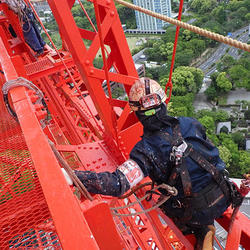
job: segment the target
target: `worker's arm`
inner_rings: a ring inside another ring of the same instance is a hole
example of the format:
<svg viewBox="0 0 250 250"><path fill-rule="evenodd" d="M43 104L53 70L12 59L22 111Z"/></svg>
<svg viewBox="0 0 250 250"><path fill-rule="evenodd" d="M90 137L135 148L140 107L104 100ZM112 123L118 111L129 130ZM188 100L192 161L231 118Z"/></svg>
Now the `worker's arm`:
<svg viewBox="0 0 250 250"><path fill-rule="evenodd" d="M118 167L116 171L112 173L108 172L104 172L98 173L90 171L74 171L77 176L87 189L91 193L107 195L119 197L132 187L134 186L142 180L144 176L140 168L136 162L132 160L128 160Z"/></svg>

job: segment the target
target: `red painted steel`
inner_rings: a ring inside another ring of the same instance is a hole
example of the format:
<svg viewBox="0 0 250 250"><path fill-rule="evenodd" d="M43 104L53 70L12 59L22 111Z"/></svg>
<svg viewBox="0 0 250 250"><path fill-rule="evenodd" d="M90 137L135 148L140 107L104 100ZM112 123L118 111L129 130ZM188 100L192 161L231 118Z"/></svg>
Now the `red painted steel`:
<svg viewBox="0 0 250 250"><path fill-rule="evenodd" d="M11 90L10 95L21 127L33 162L46 199L46 203L47 203L61 242L65 249L81 249L83 240L91 249L99 249L90 230L79 208L79 206L70 189L66 183L56 159L40 126L30 100L27 99L27 95L23 86L15 89ZM0 61L4 69L6 80L16 79L18 75L12 63L11 59L8 55L1 38L0 39ZM70 232L66 228L73 228Z"/></svg>
<svg viewBox="0 0 250 250"><path fill-rule="evenodd" d="M170 101L172 93L172 86L173 88L172 80L172 76L174 65L176 52L178 40L180 27L178 26L176 27L175 40L173 50L172 58L171 63L170 71L169 75L169 79L167 83L165 89L165 93L167 94L166 105ZM183 0L180 0L179 6L178 19L180 22L181 20L183 4Z"/></svg>
<svg viewBox="0 0 250 250"><path fill-rule="evenodd" d="M96 12L97 30L91 22L89 29L81 29L77 27L71 12L75 0L48 0L59 27L63 45L63 49L49 50L37 58L24 40L18 18L5 4L0 4L0 68L4 73L0 78L0 86L7 80L22 76L33 82L44 94L49 113L42 129L39 120L46 115L42 106L38 107L32 104L34 97L22 87L17 88L10 91L9 99L19 119L19 124L10 117L5 108L1 97L0 104L0 207L1 211L0 226L0 249L6 249L13 247L45 248L46 247L72 249L155 249L192 249L195 239L191 236L185 237L168 217L157 210L131 217L112 217L108 206L120 206L137 200L135 195L124 200L98 195L94 196L95 200L92 202L73 196L72 190L67 186L60 171L59 166L47 142L46 136L55 143L57 149L72 168L97 171L114 171L118 165L128 157L130 151L142 133L142 128L135 116L130 110L127 101L117 100L112 97L112 87L107 86L109 93L105 92L105 85L115 82L122 84L127 94L132 83L138 77L114 3L110 0L91 0ZM241 243L247 250L250 240L249 229L250 221L239 212L228 238L227 249L234 249ZM123 209L120 213L141 212L142 206L146 209L152 206L152 202L143 201L141 205L137 204L131 209ZM228 231L231 212L230 208L219 221ZM95 68L94 59L101 49L104 63L102 68ZM18 36L14 39L8 31L9 23L13 26ZM137 197L143 197L147 188L137 192ZM91 46L85 47L82 38L89 40ZM83 14L87 14L82 2Z"/></svg>

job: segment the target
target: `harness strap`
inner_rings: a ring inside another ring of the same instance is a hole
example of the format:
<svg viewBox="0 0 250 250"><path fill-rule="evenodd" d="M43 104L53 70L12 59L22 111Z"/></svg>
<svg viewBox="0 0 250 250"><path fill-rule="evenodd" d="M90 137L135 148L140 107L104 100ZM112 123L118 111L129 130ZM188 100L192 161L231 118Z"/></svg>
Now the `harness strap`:
<svg viewBox="0 0 250 250"><path fill-rule="evenodd" d="M185 159L183 159L182 164L181 162L179 169L180 167L180 175L183 187L183 189L185 197L190 197L192 194L192 188L191 179L187 168Z"/></svg>
<svg viewBox="0 0 250 250"><path fill-rule="evenodd" d="M221 189L215 181L213 181L206 187L199 192L197 193L193 193L193 197L189 198L190 197L184 198L184 204L185 202L189 203L192 208L193 209L200 210L211 207L218 202L224 197L224 194Z"/></svg>
<svg viewBox="0 0 250 250"><path fill-rule="evenodd" d="M177 178L180 174L183 187L184 195L188 197L191 196L192 192L192 186L190 177L186 164L184 157L178 164L173 164L173 168L167 183L172 186L176 183ZM183 138L181 134L179 123L176 123L172 128L173 135L172 136L167 132L159 131L157 134L162 137L167 141L170 142L172 147L177 146L178 146L183 143Z"/></svg>
<svg viewBox="0 0 250 250"><path fill-rule="evenodd" d="M201 167L209 173L210 173L215 181L220 187L222 191L226 197L229 197L229 189L227 184L221 173L217 170L215 166L209 162L200 154L192 148L190 148L189 156Z"/></svg>
<svg viewBox="0 0 250 250"><path fill-rule="evenodd" d="M167 183L172 186L175 185L177 179L180 174L184 193L185 196L184 201L186 198L185 206L187 211L184 213L188 215L190 211L190 207L193 205L192 198L193 200L192 186L190 177L186 163L185 157L188 155L202 168L212 175L214 180L221 190L226 197L230 197L230 193L228 185L223 175L217 170L215 166L206 160L200 153L193 148L190 144L186 151L179 164L173 164L173 168ZM180 145L184 140L181 133L179 123L176 123L172 128L173 133L172 137L169 133L161 131L156 133L170 143L172 147Z"/></svg>

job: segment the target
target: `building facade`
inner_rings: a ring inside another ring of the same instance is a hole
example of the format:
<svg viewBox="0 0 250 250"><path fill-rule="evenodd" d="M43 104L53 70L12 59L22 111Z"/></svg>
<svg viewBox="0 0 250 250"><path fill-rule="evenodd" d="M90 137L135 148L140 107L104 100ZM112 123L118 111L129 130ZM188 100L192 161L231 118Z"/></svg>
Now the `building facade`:
<svg viewBox="0 0 250 250"><path fill-rule="evenodd" d="M51 13L50 7L49 6L47 0L31 0L31 1L33 4L35 9L38 13L46 11ZM44 14L46 14L45 12Z"/></svg>
<svg viewBox="0 0 250 250"><path fill-rule="evenodd" d="M163 30L164 25L168 24L167 23L159 19L152 17L141 12L135 11L136 22L137 26L137 30L141 32L142 33L161 33ZM133 3L138 6L166 16L171 17L171 1L169 0L133 0Z"/></svg>

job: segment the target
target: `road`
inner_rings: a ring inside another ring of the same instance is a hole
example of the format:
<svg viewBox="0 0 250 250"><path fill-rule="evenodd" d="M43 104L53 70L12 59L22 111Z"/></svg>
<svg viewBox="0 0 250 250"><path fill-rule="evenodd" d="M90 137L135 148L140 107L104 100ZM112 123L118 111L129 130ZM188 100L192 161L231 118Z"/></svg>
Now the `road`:
<svg viewBox="0 0 250 250"><path fill-rule="evenodd" d="M240 55L240 53L239 55L240 50L236 48L222 43L223 44L220 44L216 51L210 56L210 58L203 63L197 68L200 68L204 73L204 78L202 86L199 92L196 96L193 105L194 106L196 111L203 109L212 109L213 105L209 102L208 102L204 92L209 86L210 84L209 78L210 80L210 75L216 71L216 64L227 51L228 49L228 54L232 56L233 58L238 59L239 59ZM231 38L236 39L242 42L247 42L249 39L248 34L249 33L244 31L248 31L249 26L246 26L232 33Z"/></svg>
<svg viewBox="0 0 250 250"><path fill-rule="evenodd" d="M229 49L228 54L237 59L241 56L240 55L238 52L241 50L239 49L238 49L222 43L223 44L220 44L216 51L212 54L208 60L200 65L198 68L199 68L205 73L205 77L209 77L210 75L216 71L216 64L227 51L228 47ZM249 26L246 26L232 33L231 38L238 40L245 43L249 40L248 33L249 32L244 32L248 30Z"/></svg>

